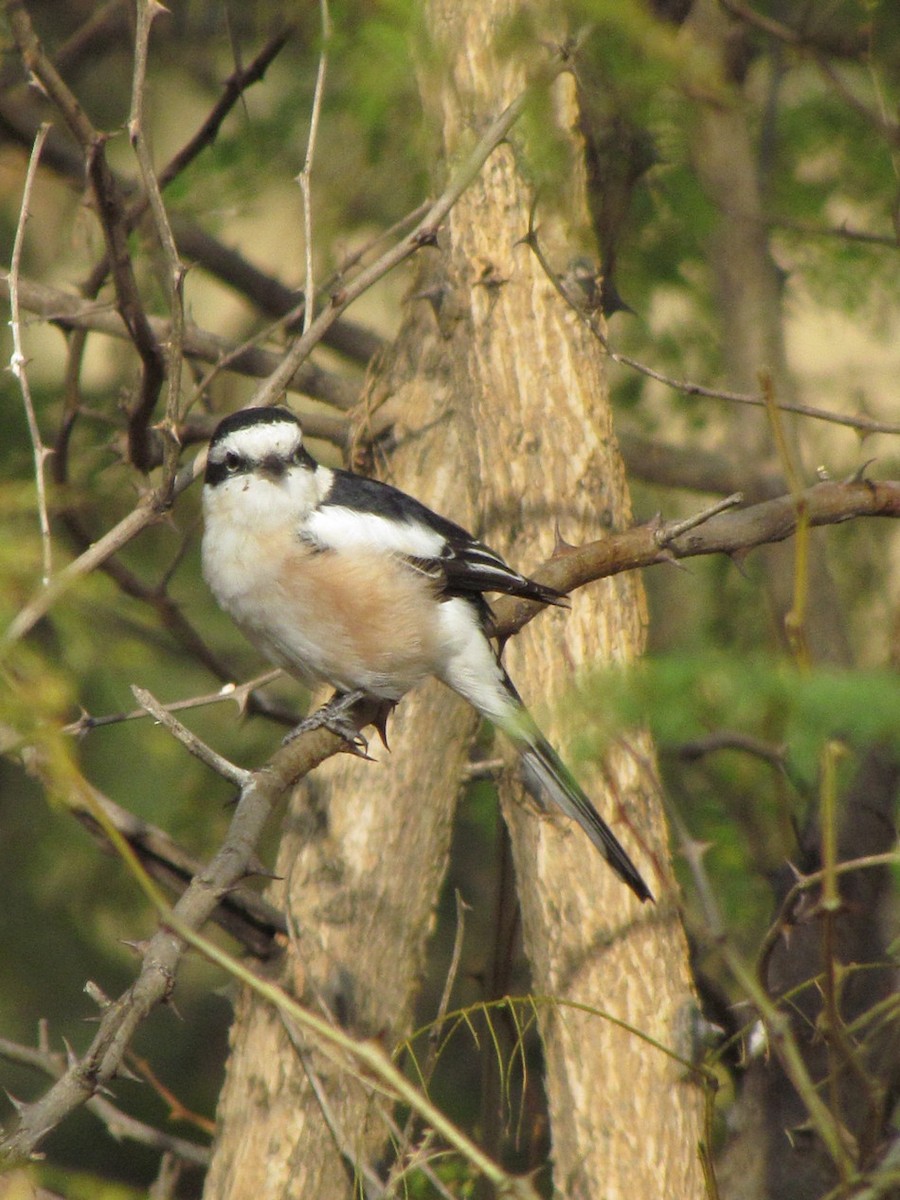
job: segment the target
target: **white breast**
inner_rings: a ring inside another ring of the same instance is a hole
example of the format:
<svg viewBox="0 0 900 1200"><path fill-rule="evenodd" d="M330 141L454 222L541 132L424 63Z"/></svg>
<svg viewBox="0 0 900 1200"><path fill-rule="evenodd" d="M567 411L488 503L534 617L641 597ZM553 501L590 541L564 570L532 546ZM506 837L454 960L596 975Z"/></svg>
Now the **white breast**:
<svg viewBox="0 0 900 1200"><path fill-rule="evenodd" d="M296 506L282 480L273 482L258 476L243 476L204 490L205 528L202 550L203 573L218 602L266 657L307 682L325 680L340 690L361 690L395 700L435 670L439 660L438 622L431 580L408 567L394 555L369 548L317 550L296 533Z"/></svg>

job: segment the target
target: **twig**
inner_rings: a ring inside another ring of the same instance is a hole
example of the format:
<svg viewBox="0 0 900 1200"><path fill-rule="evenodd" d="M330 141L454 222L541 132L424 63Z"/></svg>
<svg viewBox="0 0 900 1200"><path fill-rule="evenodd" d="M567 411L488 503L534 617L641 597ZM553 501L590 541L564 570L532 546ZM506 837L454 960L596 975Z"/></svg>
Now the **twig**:
<svg viewBox="0 0 900 1200"><path fill-rule="evenodd" d="M771 429L778 460L796 506L797 516L794 547L794 583L791 607L784 617L784 627L787 640L799 666L806 669L812 664L806 629L806 621L809 575L809 541L810 529L799 468L791 446L785 433L780 409L775 396L771 375L763 373L761 379L767 416Z"/></svg>
<svg viewBox="0 0 900 1200"><path fill-rule="evenodd" d="M744 500L743 493L737 492L711 505L707 508L683 520L668 523L656 532L656 540L660 546L667 546L680 536L703 524L718 514L742 504Z"/></svg>
<svg viewBox="0 0 900 1200"><path fill-rule="evenodd" d="M84 299L70 293L23 278L19 280L19 298L22 307L65 330L78 329L95 331L119 338L129 338L130 334L119 313L108 304ZM256 346L257 337L238 345L219 335L190 324L184 331L184 352L190 358L212 363L240 374L256 378L268 377L277 367L282 355ZM350 410L358 402L358 386L309 363L303 363L286 385L287 389L300 392L343 410ZM172 333L170 322L158 317L149 317L150 328L161 345L169 342ZM9 293L10 276L0 270L0 293Z"/></svg>
<svg viewBox="0 0 900 1200"><path fill-rule="evenodd" d="M131 512L76 559L56 574L50 584L21 609L0 638L0 649L24 637L74 583L94 570L150 525L156 523L168 509L171 501L158 488L145 495ZM194 466L199 472L199 461Z"/></svg>
<svg viewBox="0 0 900 1200"><path fill-rule="evenodd" d="M900 124L886 116L884 112L870 107L854 93L841 77L833 64L821 55L817 55L815 59L816 65L823 76L831 85L845 103L878 132L888 143L894 151L900 146Z"/></svg>
<svg viewBox="0 0 900 1200"><path fill-rule="evenodd" d="M44 468L46 458L51 452L43 444L32 400L27 373L27 360L23 350L19 296L19 275L32 191L42 150L50 129L49 122L40 126L29 160L12 254L9 281L13 351L10 360L10 368L20 387L32 445L43 560L43 587L49 586L52 573L52 545L47 503Z"/></svg>
<svg viewBox="0 0 900 1200"><path fill-rule="evenodd" d="M281 669L274 669L241 684L228 683L214 692L178 701L162 706L166 712L171 713L229 701L235 701L241 714L246 710L250 694L282 675ZM148 710L142 707L129 711L95 716L85 713L76 721L62 728L62 733L80 736L92 730L134 720L147 718Z"/></svg>
<svg viewBox="0 0 900 1200"><path fill-rule="evenodd" d="M171 317L171 330L166 353L167 394L165 420L158 428L165 437L163 466L165 479L174 480L179 451L176 433L180 420L180 396L183 361L184 323L183 285L184 273L154 170L144 131L144 115L143 110L149 37L153 19L164 10L157 0L138 0L131 109L128 124L129 137L139 166L144 192L147 197L157 235L169 273L169 309ZM152 406L142 409L141 419L148 423L152 412ZM141 444L146 446L147 434L146 428L140 435ZM143 460L146 469L151 457L144 451ZM133 441L136 427L133 418L130 431Z"/></svg>
<svg viewBox="0 0 900 1200"><path fill-rule="evenodd" d="M629 570L711 553L741 554L759 545L781 541L793 535L797 525L797 506L793 496L783 496L731 512L721 513L662 547L658 543L659 525L656 521L617 533L579 547L565 548L531 573L538 581L568 592L588 582ZM818 483L801 494L812 527L837 523L863 515L900 518L900 482L851 481ZM540 605L504 596L492 604L498 635L509 636L540 611Z"/></svg>
<svg viewBox="0 0 900 1200"><path fill-rule="evenodd" d="M173 990L176 966L188 944L240 981L333 1053L350 1055L358 1070L368 1073L383 1092L410 1106L504 1196L534 1199L536 1194L527 1178L513 1178L486 1155L401 1073L377 1042L355 1040L327 1020L300 1007L283 989L261 978L196 932L209 916L220 895L246 874L253 850L271 808L288 787L344 744L342 740L323 728L301 736L277 752L263 770L254 773L242 793L225 842L205 872L196 878L174 908L169 908L124 841L111 827L104 826L140 887L165 922L146 950L139 978L124 995L104 1007L98 1032L86 1056L73 1060L59 1081L38 1101L20 1106L17 1128L0 1145L0 1158L7 1167L27 1161L41 1142L67 1114L94 1095L119 1069L129 1040L140 1023ZM360 729L377 715L374 706L362 703L352 711ZM102 811L96 813L103 825Z"/></svg>
<svg viewBox="0 0 900 1200"><path fill-rule="evenodd" d="M107 245L118 309L141 360L141 378L136 397L129 404L129 446L132 462L143 470L146 424L158 397L164 376L165 364L160 348L149 324L135 276L130 252L122 191L108 163L105 152L105 137L95 130L80 104L45 53L35 33L23 0L8 0L7 13L12 34L27 69L39 82L55 104L82 150L99 220ZM162 486L168 487L171 481L166 477Z"/></svg>
<svg viewBox="0 0 900 1200"><path fill-rule="evenodd" d="M677 747L676 754L684 761L694 761L710 754L725 750L737 750L754 756L766 762L782 772L785 768L786 747L774 745L739 731L720 730L705 736L682 743Z"/></svg>
<svg viewBox="0 0 900 1200"><path fill-rule="evenodd" d="M290 23L272 36L247 66L236 69L225 82L220 97L197 131L158 174L159 188L163 190L194 161L205 148L213 143L223 122L234 106L251 85L262 80L267 69L290 39L294 31L294 25Z"/></svg>
<svg viewBox="0 0 900 1200"><path fill-rule="evenodd" d="M139 976L127 991L103 1011L98 1030L85 1056L69 1067L44 1096L22 1108L16 1128L0 1145L0 1158L8 1162L27 1161L44 1138L68 1114L91 1097L114 1077L131 1037L148 1014L170 994L177 966L185 948L185 940L166 925L153 936L144 956ZM247 874L255 847L273 805L289 785L339 748L340 740L323 729L302 736L276 753L267 766L256 772L243 792L220 850L179 899L171 913L181 926L201 927L223 896Z"/></svg>
<svg viewBox="0 0 900 1200"><path fill-rule="evenodd" d="M438 1060L440 1038L446 1022L450 999L460 965L465 936L465 914L467 907L458 889L455 893L456 915L457 919L451 958L434 1021L429 1028L426 1061L421 1067L417 1064L417 1072L427 1091ZM402 1130L396 1129L392 1130L397 1140L397 1166L402 1168L400 1172L392 1171L388 1186L395 1185L407 1170L402 1161L408 1154L415 1122L415 1113L410 1113Z"/></svg>
<svg viewBox="0 0 900 1200"><path fill-rule="evenodd" d="M311 191L312 170L315 154L319 121L323 101L328 59L328 46L333 32L327 0L320 0L320 15L322 46L319 59L310 120L310 126L304 165L297 179L301 190L305 247L305 260L306 270L303 327L303 333L308 332L315 312L315 284L313 254L312 196Z"/></svg>
<svg viewBox="0 0 900 1200"><path fill-rule="evenodd" d="M215 1122L188 1108L157 1076L147 1059L130 1052L126 1056L129 1065L148 1082L151 1087L169 1108L169 1119L181 1121L194 1125L203 1132L211 1136L215 1134Z"/></svg>
<svg viewBox="0 0 900 1200"><path fill-rule="evenodd" d="M573 310L598 340L611 360L631 368L671 389L686 395L714 399L756 407L766 407L766 399L763 393L745 393L713 388L669 376L627 355L613 349L596 313L586 308L570 290L564 286L547 259L539 243L534 223L535 209L533 205L530 217L530 227L521 241L532 249L545 273L561 297ZM857 429L864 434L883 433L900 434L900 424L885 422L862 416L851 416L797 403L780 402L779 410Z"/></svg>
<svg viewBox="0 0 900 1200"><path fill-rule="evenodd" d="M759 980L765 980L768 970L768 962L772 952L784 933L785 927L791 922L791 917L802 894L821 885L824 879L824 871L820 870L802 876L795 882L783 900L778 914L762 940L757 958L756 973ZM873 869L885 866L897 866L900 861L900 852L887 852L844 861L835 865L834 874L838 876L858 870Z"/></svg>
<svg viewBox="0 0 900 1200"><path fill-rule="evenodd" d="M165 831L117 804L90 784L71 762L68 768L65 789L60 789L51 769L52 760L40 749L28 748L21 754L27 772L42 783L47 794L60 794L63 805L105 850L112 849L106 827L111 825L127 843L148 874L171 893L181 895L204 869L203 862L188 852ZM224 892L210 918L256 958L267 960L280 951L281 937L288 930L284 914L251 888L235 885ZM102 810L104 825L97 818L97 809Z"/></svg>
<svg viewBox="0 0 900 1200"><path fill-rule="evenodd" d="M724 963L758 1013L768 1032L770 1044L778 1055L785 1072L805 1107L812 1123L842 1178L849 1176L852 1165L839 1122L819 1096L817 1087L811 1077L787 1017L761 984L758 976L746 963L729 938L713 890L710 886L702 861L702 853L696 853L697 844L690 839L676 810L671 810L670 817L697 885L697 893L702 901L703 915L711 945L715 945Z"/></svg>
<svg viewBox="0 0 900 1200"><path fill-rule="evenodd" d="M790 46L824 49L834 54L851 57L855 60L866 48L865 42L862 38L854 39L850 36L843 38L838 34L829 37L829 26L823 26L826 35L819 37L812 33L807 33L759 12L743 0L719 0L720 5L735 18L757 28L773 38Z"/></svg>
<svg viewBox="0 0 900 1200"><path fill-rule="evenodd" d="M354 1178L359 1177L364 1181L364 1194L368 1200L380 1200L387 1192L378 1171L368 1162L359 1158L350 1139L344 1133L321 1080L298 1028L282 1014L282 1024L300 1061L324 1122L330 1134L337 1152ZM349 1064L342 1064L344 1070L348 1069Z"/></svg>
<svg viewBox="0 0 900 1200"><path fill-rule="evenodd" d="M132 685L132 691L140 706L169 731L191 754L228 781L241 788L246 787L251 779L251 772L238 767L212 749L185 726L167 709L155 699L148 690Z"/></svg>
<svg viewBox="0 0 900 1200"><path fill-rule="evenodd" d="M208 1148L157 1129L138 1120L123 1112L104 1097L95 1096L87 1101L86 1107L104 1123L112 1137L118 1140L125 1138L176 1155L183 1161L202 1167L208 1166L210 1155ZM43 1047L26 1046L0 1037L0 1058L30 1067L58 1080L64 1073L67 1065L64 1056Z"/></svg>

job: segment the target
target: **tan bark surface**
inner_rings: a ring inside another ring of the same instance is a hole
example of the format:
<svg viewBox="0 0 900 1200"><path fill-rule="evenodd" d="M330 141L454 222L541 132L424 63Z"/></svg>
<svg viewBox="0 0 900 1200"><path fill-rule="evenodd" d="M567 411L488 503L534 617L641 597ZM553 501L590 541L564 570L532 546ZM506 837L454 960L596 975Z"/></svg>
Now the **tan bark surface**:
<svg viewBox="0 0 900 1200"><path fill-rule="evenodd" d="M503 145L454 212L435 263L439 310L414 302L394 355L372 392L373 404L386 399L398 416L399 449L387 477L479 533L525 570L552 551L556 522L573 543L629 521L629 509L598 349L560 300L521 239L531 198L512 146ZM325 1002L358 1033L383 1036L389 1046L406 1028L436 894L444 871L454 799L475 720L463 705L436 684L403 701L391 727L392 753L383 765L332 761L294 803L277 869L286 879L274 898L287 899L298 933L289 955L296 991L308 1003ZM659 904L640 907L576 828L536 813L511 783L503 802L511 827L536 993L604 1010L673 1048L691 999L685 942L672 894L664 825L650 746L638 734L595 773L579 771L595 799L647 876ZM702 1135L702 1097L667 1056L604 1018L562 1006L543 1009L556 1187L570 1198L657 1196L686 1200L704 1194L696 1146ZM374 1162L388 1133L377 1100L340 1065L293 1051L276 1017L252 1000L241 1002L206 1198L335 1200L351 1193L353 1167ZM578 594L570 612L543 613L507 652L509 668L556 743L565 743L567 693L581 664L630 660L643 645L644 605L638 580L617 577ZM422 89L438 97L448 161L453 162L525 82L521 68L506 65L492 49L507 6L433 2L428 15L440 62ZM569 127L569 86L562 79L551 97ZM327 1097L327 1123L312 1085Z"/></svg>
<svg viewBox="0 0 900 1200"><path fill-rule="evenodd" d="M567 542L577 543L629 522L630 510L622 466L612 429L607 386L597 345L562 302L521 238L527 230L531 195L512 146L502 147L450 216L449 276L466 316L454 338L455 389L478 436L480 491L486 539L526 569L553 551L555 520ZM672 895L666 836L651 747L637 734L596 772L580 768L581 779L647 877L659 904L641 908L576 829L555 818L537 820L520 805L518 788L506 796L535 991L607 1011L668 1046L676 1046L678 1026L691 1002L685 943ZM701 1137L700 1098L668 1058L604 1019L559 1006L543 1022L557 1189L567 1197L700 1196L704 1191L696 1148ZM631 575L595 584L576 595L570 612L544 612L506 651L510 672L557 747L583 722L567 698L580 665L630 661L643 647L645 611L640 581ZM436 35L448 51L454 87L441 88L446 150L452 156L469 135L468 113L491 110L510 100L524 83L519 65L505 64L492 48L506 6L460 5L438 0L432 6ZM586 212L574 140L572 197L564 254L580 251L575 237ZM570 79L563 75L552 96L564 130L574 128Z"/></svg>

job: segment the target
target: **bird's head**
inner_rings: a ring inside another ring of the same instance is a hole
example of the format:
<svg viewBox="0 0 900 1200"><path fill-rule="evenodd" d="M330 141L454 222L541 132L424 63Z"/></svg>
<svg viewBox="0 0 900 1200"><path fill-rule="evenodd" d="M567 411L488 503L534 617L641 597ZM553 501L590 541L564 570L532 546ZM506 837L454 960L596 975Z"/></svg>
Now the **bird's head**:
<svg viewBox="0 0 900 1200"><path fill-rule="evenodd" d="M214 489L233 479L257 477L276 482L283 479L293 470L315 472L317 465L303 445L302 430L296 417L285 408L259 407L242 410L226 417L219 424L210 441L204 485Z"/></svg>

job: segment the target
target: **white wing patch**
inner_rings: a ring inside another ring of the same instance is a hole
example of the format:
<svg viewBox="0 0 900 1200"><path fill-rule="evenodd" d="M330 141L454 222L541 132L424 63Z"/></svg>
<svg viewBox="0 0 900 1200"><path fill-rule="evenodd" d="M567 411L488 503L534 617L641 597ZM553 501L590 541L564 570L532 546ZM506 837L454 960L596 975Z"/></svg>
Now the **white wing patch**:
<svg viewBox="0 0 900 1200"><path fill-rule="evenodd" d="M447 540L438 532L423 525L387 518L374 513L356 511L342 506L326 504L312 512L301 531L312 538L324 548L342 551L364 551L420 558L438 558L444 552Z"/></svg>

